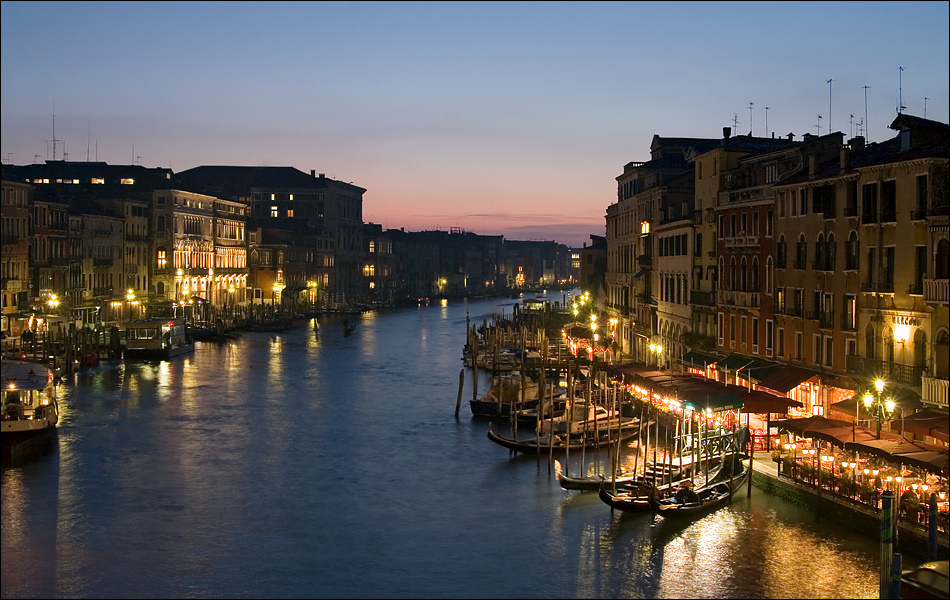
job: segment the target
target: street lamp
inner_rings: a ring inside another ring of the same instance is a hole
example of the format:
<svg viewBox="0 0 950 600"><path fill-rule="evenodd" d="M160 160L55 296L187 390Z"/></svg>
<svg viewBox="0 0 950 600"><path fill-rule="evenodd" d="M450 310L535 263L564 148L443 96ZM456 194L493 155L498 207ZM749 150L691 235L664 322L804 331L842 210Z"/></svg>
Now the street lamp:
<svg viewBox="0 0 950 600"><path fill-rule="evenodd" d="M128 319L131 320L132 316L132 304L135 298L135 294L133 289L129 288L126 294L126 298L128 302Z"/></svg>
<svg viewBox="0 0 950 600"><path fill-rule="evenodd" d="M863 398L864 405L868 412L869 416L875 417L877 421L877 439L880 439L881 435L882 420L888 420L895 407L895 403L892 399L882 400L881 396L885 386L885 382L879 379L875 381L875 386L877 393L876 400L870 393L866 393Z"/></svg>
<svg viewBox="0 0 950 600"><path fill-rule="evenodd" d="M660 368L660 358L664 348L660 344L650 343L650 352L656 355L656 366Z"/></svg>

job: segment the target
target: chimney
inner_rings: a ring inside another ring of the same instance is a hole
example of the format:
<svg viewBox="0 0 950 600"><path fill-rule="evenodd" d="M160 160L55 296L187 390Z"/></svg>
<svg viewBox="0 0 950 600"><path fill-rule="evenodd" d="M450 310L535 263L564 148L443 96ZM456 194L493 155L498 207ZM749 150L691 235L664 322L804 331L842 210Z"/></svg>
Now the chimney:
<svg viewBox="0 0 950 600"><path fill-rule="evenodd" d="M816 171L816 154L808 154L808 172L809 178L814 178Z"/></svg>
<svg viewBox="0 0 950 600"><path fill-rule="evenodd" d="M789 141L793 141L794 139L795 134L793 133L786 134Z"/></svg>
<svg viewBox="0 0 950 600"><path fill-rule="evenodd" d="M865 138L862 136L857 136L848 141L852 152L860 152L864 150L865 144Z"/></svg>
<svg viewBox="0 0 950 600"><path fill-rule="evenodd" d="M729 139L731 135L731 128L729 127L723 127L722 130L724 139Z"/></svg>
<svg viewBox="0 0 950 600"><path fill-rule="evenodd" d="M325 177L325 173L320 173L319 176L320 179L324 179Z"/></svg>
<svg viewBox="0 0 950 600"><path fill-rule="evenodd" d="M313 169L310 171L311 177L315 177L316 173Z"/></svg>
<svg viewBox="0 0 950 600"><path fill-rule="evenodd" d="M842 146L840 149L840 173L844 173L850 169L850 156L851 150L846 146Z"/></svg>

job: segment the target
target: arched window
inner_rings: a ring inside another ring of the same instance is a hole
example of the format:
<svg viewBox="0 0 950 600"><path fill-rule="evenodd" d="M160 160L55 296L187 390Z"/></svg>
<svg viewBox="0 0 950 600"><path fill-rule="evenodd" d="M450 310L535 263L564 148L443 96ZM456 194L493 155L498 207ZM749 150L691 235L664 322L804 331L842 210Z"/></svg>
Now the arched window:
<svg viewBox="0 0 950 600"><path fill-rule="evenodd" d="M772 261L772 257L768 256L766 261L765 280L765 285L764 292L768 294L773 294L772 274L773 266Z"/></svg>
<svg viewBox="0 0 950 600"><path fill-rule="evenodd" d="M945 238L938 241L936 247L934 267L934 279L945 279L950 278L950 242Z"/></svg>
<svg viewBox="0 0 950 600"><path fill-rule="evenodd" d="M786 266L786 241L784 235L781 235L778 241L776 248L776 267L784 269Z"/></svg>
<svg viewBox="0 0 950 600"><path fill-rule="evenodd" d="M732 256L730 263L730 279L729 290L737 290L737 264L735 256Z"/></svg>
<svg viewBox="0 0 950 600"><path fill-rule="evenodd" d="M927 337L925 331L922 329L918 328L914 336L914 366L921 368L926 366L927 350Z"/></svg>
<svg viewBox="0 0 950 600"><path fill-rule="evenodd" d="M165 286L164 282L157 282L156 285L156 295L159 296L164 296L165 294Z"/></svg>
<svg viewBox="0 0 950 600"><path fill-rule="evenodd" d="M845 258L845 270L858 270L858 250L859 246L857 233L855 231L851 231L846 245Z"/></svg>
<svg viewBox="0 0 950 600"><path fill-rule="evenodd" d="M814 266L815 270L824 270L825 268L824 262L825 250L825 242L823 233L819 232L815 244L814 258L815 262Z"/></svg>
<svg viewBox="0 0 950 600"><path fill-rule="evenodd" d="M865 335L866 348L865 349L865 356L870 359L875 359L877 355L876 350L876 342L874 329L872 324L868 324L866 328Z"/></svg>
<svg viewBox="0 0 950 600"><path fill-rule="evenodd" d="M950 374L950 332L946 329L942 329L936 333L934 348L934 373L937 378L942 379L947 379Z"/></svg>
<svg viewBox="0 0 950 600"><path fill-rule="evenodd" d="M825 266L826 270L832 271L836 270L836 240L833 233L829 233L826 243L825 260Z"/></svg>
<svg viewBox="0 0 950 600"><path fill-rule="evenodd" d="M807 242L804 234L801 234L796 245L796 260L795 269L805 269L807 262Z"/></svg>
<svg viewBox="0 0 950 600"><path fill-rule="evenodd" d="M741 262L741 266L740 273L741 275L739 284L741 291L749 291L749 280L747 259L743 255Z"/></svg>
<svg viewBox="0 0 950 600"><path fill-rule="evenodd" d="M751 279L750 283L751 285L751 291L756 292L760 292L759 279L759 266L758 257L754 256L752 260L751 275Z"/></svg>
<svg viewBox="0 0 950 600"><path fill-rule="evenodd" d="M884 342L884 360L889 363L894 363L895 357L895 349L896 339L895 341L893 330L889 327L885 329L883 336Z"/></svg>
<svg viewBox="0 0 950 600"><path fill-rule="evenodd" d="M718 260L718 267L717 271L715 275L718 284L717 288L722 289L723 282L724 278L723 276L724 268L724 259L721 255Z"/></svg>

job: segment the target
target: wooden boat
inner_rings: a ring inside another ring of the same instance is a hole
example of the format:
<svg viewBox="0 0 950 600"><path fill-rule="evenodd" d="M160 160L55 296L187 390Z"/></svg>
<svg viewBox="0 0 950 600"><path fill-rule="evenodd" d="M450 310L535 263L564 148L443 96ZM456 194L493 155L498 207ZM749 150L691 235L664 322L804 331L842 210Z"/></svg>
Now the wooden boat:
<svg viewBox="0 0 950 600"><path fill-rule="evenodd" d="M488 390L476 399L469 401L473 416L493 418L501 417L505 418L509 417L513 408L515 412L536 407L540 401L539 394L539 387L535 381L529 377L524 377L518 372L493 376Z"/></svg>
<svg viewBox="0 0 950 600"><path fill-rule="evenodd" d="M53 372L44 364L32 362L2 359L0 363L0 380L2 384L0 391L0 399L2 406L0 413L0 436L2 436L2 455L3 463L18 462L21 455L25 456L38 441L55 431L59 416L55 392L55 380Z"/></svg>
<svg viewBox="0 0 950 600"><path fill-rule="evenodd" d="M692 518L705 515L729 503L734 492L745 483L749 474L747 469L744 469L740 457L734 456L725 458L719 472L709 485L695 491L695 497L691 498L676 497L675 492L672 497L660 498L658 494L649 494L648 499L651 509L657 514L666 518Z"/></svg>
<svg viewBox="0 0 950 600"><path fill-rule="evenodd" d="M128 359L134 359L138 358L166 360L179 355L190 353L194 351L194 343L186 334L185 328L186 324L184 319L175 318L171 319L152 319L127 322L125 333L125 346L124 356Z"/></svg>
<svg viewBox="0 0 950 600"><path fill-rule="evenodd" d="M590 434L570 437L560 434L553 437L549 435L522 439L516 439L503 436L489 429L487 434L489 439L513 451L528 454L534 454L540 452L560 452L570 450L580 450L586 448L606 447L610 444L617 444L617 430L612 431L608 438L608 432L603 432L599 435ZM638 435L638 429L634 426L622 428L619 435L621 442L632 439Z"/></svg>
<svg viewBox="0 0 950 600"><path fill-rule="evenodd" d="M555 460L555 476L562 488L570 490L593 491L599 490L602 486L606 485L610 486L614 484L622 486L636 482L640 476L629 473L619 475L615 478L608 474L598 473L585 477L575 477L564 474L562 468L560 461Z"/></svg>
<svg viewBox="0 0 950 600"><path fill-rule="evenodd" d="M542 419L540 426L540 433L542 437L549 434L553 428L554 434L565 434L576 435L594 430L599 431L607 431L624 427L627 423L638 422L634 417L621 417L619 411L609 409L601 405L591 404L581 401L575 401L574 405L562 415L547 419Z"/></svg>

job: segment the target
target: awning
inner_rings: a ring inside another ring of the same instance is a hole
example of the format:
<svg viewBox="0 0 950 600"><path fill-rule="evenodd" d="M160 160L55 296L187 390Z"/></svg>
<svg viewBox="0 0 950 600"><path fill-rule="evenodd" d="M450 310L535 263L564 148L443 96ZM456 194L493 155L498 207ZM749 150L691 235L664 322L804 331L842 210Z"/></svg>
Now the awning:
<svg viewBox="0 0 950 600"><path fill-rule="evenodd" d="M766 414L775 413L787 414L789 407L803 407L801 402L784 397L777 396L764 392L754 390L747 394L738 394L743 403L742 413Z"/></svg>
<svg viewBox="0 0 950 600"><path fill-rule="evenodd" d="M636 281L638 280L649 270L645 269L640 269L635 275L634 273L633 280Z"/></svg>
<svg viewBox="0 0 950 600"><path fill-rule="evenodd" d="M706 368L711 364L715 364L718 359L695 351L688 352L678 359L678 362L696 367Z"/></svg>
<svg viewBox="0 0 950 600"><path fill-rule="evenodd" d="M731 354L723 360L717 362L717 368L723 370L736 371L737 369L745 367L755 362L757 360L753 357L745 356L738 354Z"/></svg>
<svg viewBox="0 0 950 600"><path fill-rule="evenodd" d="M901 418L891 419L891 429L898 429L904 432L933 437L944 442L948 442L948 412L932 408L928 408Z"/></svg>
<svg viewBox="0 0 950 600"><path fill-rule="evenodd" d="M782 394L786 394L791 390L810 378L815 375L813 372L792 367L784 367L779 370L768 377L759 381L758 385Z"/></svg>
<svg viewBox="0 0 950 600"><path fill-rule="evenodd" d="M731 392L722 392L724 393L700 395L682 401L682 405L684 409L700 412L719 412L727 410L741 409L743 405L742 399L737 395Z"/></svg>

